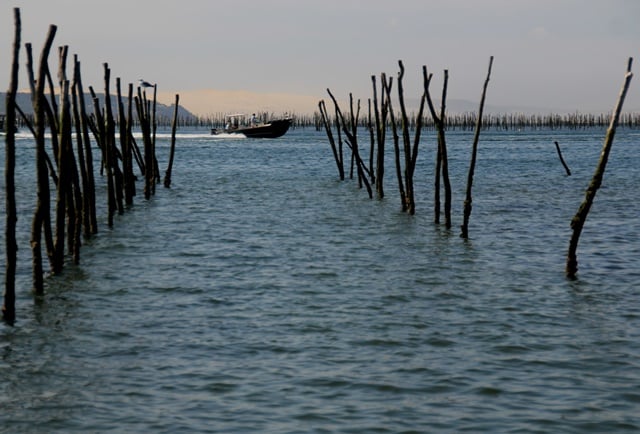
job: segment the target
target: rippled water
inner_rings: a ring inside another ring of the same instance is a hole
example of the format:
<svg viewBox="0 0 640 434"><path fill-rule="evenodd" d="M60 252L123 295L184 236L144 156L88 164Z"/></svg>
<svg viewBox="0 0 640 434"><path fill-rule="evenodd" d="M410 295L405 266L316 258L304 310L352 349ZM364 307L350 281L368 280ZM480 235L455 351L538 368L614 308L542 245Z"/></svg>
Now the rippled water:
<svg viewBox="0 0 640 434"><path fill-rule="evenodd" d="M184 131L179 138L171 190L160 187L149 202L142 197L108 229L102 204L100 234L83 245L81 266L67 266L62 276L47 278L47 296L34 299L30 292L29 226L33 204L32 145L26 138L19 141L19 219L18 321L15 327L0 325L0 432L273 432L637 432L640 428L640 251L638 130L619 130L603 183L592 209L578 249L578 280L565 279L564 264L570 233L569 223L583 197L600 153L604 130L486 131L481 137L468 242L458 238L472 132L449 132L448 139L454 200L452 231L432 224L434 133L426 131L416 175L417 215L401 214L392 165L388 162L385 200L370 200L354 181L339 182L326 135L300 128L277 140L213 139L204 131ZM166 164L169 135L160 135L158 150L162 171ZM573 174L567 178L552 143L558 140Z"/></svg>

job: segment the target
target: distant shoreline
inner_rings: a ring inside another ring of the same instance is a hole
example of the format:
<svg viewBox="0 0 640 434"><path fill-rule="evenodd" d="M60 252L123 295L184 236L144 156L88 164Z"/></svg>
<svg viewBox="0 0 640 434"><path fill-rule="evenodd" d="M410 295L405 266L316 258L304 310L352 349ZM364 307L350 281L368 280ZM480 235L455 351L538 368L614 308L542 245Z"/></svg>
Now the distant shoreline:
<svg viewBox="0 0 640 434"><path fill-rule="evenodd" d="M326 101L330 113L333 113L332 103L325 98L306 95L293 95L270 93L259 94L246 91L220 91L211 89L203 91L191 91L180 93L179 123L183 126L206 126L222 124L227 113L259 113L264 120L285 115L293 116L298 126L317 126L318 102L322 99ZM568 128L582 128L608 125L611 111L560 110L520 107L503 107L486 105L483 123L486 128L503 128L507 129L535 127ZM471 101L453 99L447 102L448 125L452 128L466 128L475 122L478 105ZM172 117L175 92L158 92L157 120L160 125L170 124ZM635 128L640 127L640 110L623 110L620 125ZM22 92L18 94L18 104L26 114L32 113L30 93ZM407 108L411 117L415 118L418 108L418 100L414 98L406 98ZM364 126L367 121L367 112L361 108L359 123ZM6 97L5 92L0 92L0 107L4 109ZM425 126L430 127L430 116L425 116ZM348 107L346 103L340 102L342 110Z"/></svg>

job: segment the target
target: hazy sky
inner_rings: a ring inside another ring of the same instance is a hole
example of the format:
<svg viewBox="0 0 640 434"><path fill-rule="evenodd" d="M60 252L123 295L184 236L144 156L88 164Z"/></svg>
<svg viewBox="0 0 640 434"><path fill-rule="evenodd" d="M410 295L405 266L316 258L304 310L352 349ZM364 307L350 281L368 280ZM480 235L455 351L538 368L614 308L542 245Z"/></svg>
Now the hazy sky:
<svg viewBox="0 0 640 434"><path fill-rule="evenodd" d="M616 101L629 57L640 57L640 1L636 0L283 0L56 0L38 1L0 0L0 86L8 87L9 58L13 37L13 7L21 8L23 42L32 42L37 59L50 23L59 26L54 46L69 45L70 54L78 54L82 64L83 81L101 90L103 83L102 63L107 62L115 76L128 83L141 78L157 83L160 90L178 93L202 89L241 90L308 95L326 99L326 87L339 96L353 94L364 101L371 96L371 76L383 72L397 76L399 59L406 67L405 90L407 96L420 96L422 84L422 64L434 73L433 93L440 94L443 69L449 69L449 98L478 101L491 54L495 57L487 104L587 111L609 111ZM640 77L634 77L625 108L640 111ZM635 59L634 71L640 71L640 59Z"/></svg>

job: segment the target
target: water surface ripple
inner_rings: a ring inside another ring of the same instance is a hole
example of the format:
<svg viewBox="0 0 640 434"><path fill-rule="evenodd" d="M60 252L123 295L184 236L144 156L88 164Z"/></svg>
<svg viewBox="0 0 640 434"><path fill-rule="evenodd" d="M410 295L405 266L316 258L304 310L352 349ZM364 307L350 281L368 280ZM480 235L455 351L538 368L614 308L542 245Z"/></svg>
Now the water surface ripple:
<svg viewBox="0 0 640 434"><path fill-rule="evenodd" d="M83 246L81 266L67 266L62 276L47 278L47 296L35 299L30 293L29 223L33 201L32 146L26 138L19 142L18 169L19 224L18 321L14 328L0 325L0 433L74 432L248 432L281 433L316 432L380 433L417 432L638 432L640 428L640 248L638 131L618 131L605 177L580 240L578 280L564 278L564 261L570 235L569 222L581 201L598 159L604 130L487 131L481 137L468 242L458 237L472 132L449 132L454 229L433 225L434 134L426 131L416 175L417 214L413 218L400 212L392 161L388 162L385 199L371 201L353 180L340 183L325 134L300 128L277 140L213 139L199 130L180 134L171 190L160 188L148 203L142 197L108 229L101 209L101 232ZM554 141L559 141L573 175L567 178L555 152ZM161 168L165 166L169 135L160 133L158 147Z"/></svg>

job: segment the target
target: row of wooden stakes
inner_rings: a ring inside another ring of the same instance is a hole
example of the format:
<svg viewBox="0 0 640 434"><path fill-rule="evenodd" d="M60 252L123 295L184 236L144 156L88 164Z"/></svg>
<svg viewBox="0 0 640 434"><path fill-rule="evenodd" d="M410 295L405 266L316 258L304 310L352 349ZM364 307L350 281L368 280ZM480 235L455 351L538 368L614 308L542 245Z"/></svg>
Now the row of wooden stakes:
<svg viewBox="0 0 640 434"><path fill-rule="evenodd" d="M446 132L451 124L447 119L446 110L448 71L444 71L443 87L439 112L434 106L430 90L431 75L423 65L424 88L420 101L420 107L416 117L410 118L405 107L403 83L404 71L403 62L399 61L399 71L397 79L397 100L399 104L399 115L395 113L392 103L392 78L381 73L381 99L378 103L376 77L372 75L373 95L368 101L368 117L364 120L360 119L360 100L354 105L353 95L349 94L349 111L345 114L331 91L326 89L334 105L334 116L330 116L322 99L318 105L321 119L328 138L341 181L345 179L343 142L350 149L351 171L350 175L352 179L355 166L359 188L365 187L370 198L373 198L373 185L379 198L384 198L383 178L384 170L385 136L389 130L393 136L395 166L402 211L414 215L415 209L413 178L420 140L426 117L424 111L426 104L431 116L431 124L437 132L437 151L434 188L434 222L439 225L441 212L441 184L444 195L444 212L446 229L451 229L451 187L449 182ZM632 58L629 58L624 81L615 109L609 117L608 127L600 159L591 182L586 191L584 200L571 222L572 234L567 255L565 272L568 278L576 278L577 269L577 248L580 235L592 203L601 184L616 130L619 124L631 118L622 115L622 107L632 76ZM469 220L472 209L472 190L479 137L487 119L483 114L487 89L493 63L493 55L489 62L488 72L484 83L478 113L469 116L469 121L473 120L474 132L464 205L460 236L466 240L469 236ZM363 157L357 133L359 126L365 126L369 133L369 158ZM560 158L568 176L571 172L563 160L558 143L554 142ZM596 122L593 118L575 117L572 122ZM520 119L515 117L504 121L510 125ZM561 124L559 119L546 120L552 122L557 120Z"/></svg>
<svg viewBox="0 0 640 434"><path fill-rule="evenodd" d="M122 214L136 194L134 162L144 178L144 198L150 199L160 178L155 149L156 122L155 115L157 85L153 87L153 99L147 98L145 89L138 87L134 97L132 83L128 87L128 103L126 107L121 91L120 78L116 79L116 108L112 107L111 88L111 72L106 62L104 66L104 102L102 107L93 87L89 87L93 106L93 114L87 112L78 56L74 56L71 78L67 74L68 46L59 47L58 55L57 84L53 80L48 61L57 28L51 24L44 44L37 69L34 68L31 43L25 44L27 73L34 114L32 123L16 103L18 80L21 28L20 12L17 7L14 11L15 34L10 84L6 102L6 211L7 215L6 238L7 263L2 311L4 321L9 324L15 323L15 286L17 251L16 234L17 208L15 192L15 128L11 128L19 118L33 134L36 146L35 167L37 196L30 233L33 291L37 297L44 294L44 282L43 247L48 260L50 272L54 275L62 273L66 257L70 257L75 264L79 263L82 240L98 233L96 210L96 181L94 177L93 146L95 142L100 153L100 174L104 177L107 187L107 225L113 227L115 213ZM175 144L176 123L179 95L176 96L169 161L164 180L165 187L170 188ZM143 149L139 149L132 132L134 101L139 126L142 133ZM55 202L52 209L51 199L55 192ZM48 128L50 140L45 137Z"/></svg>

